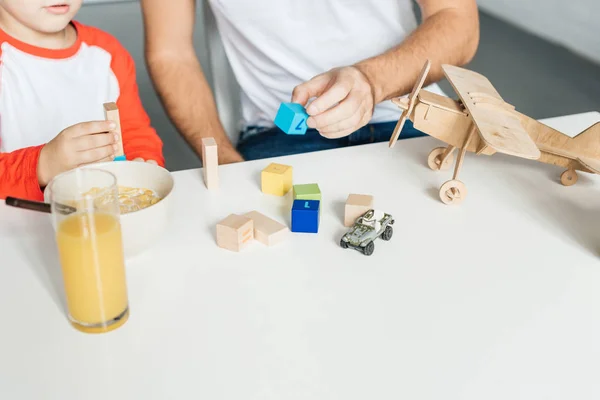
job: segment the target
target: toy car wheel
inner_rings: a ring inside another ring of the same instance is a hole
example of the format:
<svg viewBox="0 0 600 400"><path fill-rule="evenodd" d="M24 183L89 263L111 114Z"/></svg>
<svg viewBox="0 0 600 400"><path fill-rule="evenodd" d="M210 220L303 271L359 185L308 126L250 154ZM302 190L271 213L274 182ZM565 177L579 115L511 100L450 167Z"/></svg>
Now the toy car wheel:
<svg viewBox="0 0 600 400"><path fill-rule="evenodd" d="M375 247L373 242L371 242L365 246L363 250L364 254L368 256L372 255L374 251L374 247Z"/></svg>
<svg viewBox="0 0 600 400"><path fill-rule="evenodd" d="M392 238L393 234L393 229L391 226L387 226L381 236L382 239L386 241L388 241Z"/></svg>
<svg viewBox="0 0 600 400"><path fill-rule="evenodd" d="M347 249L349 247L347 242L342 239L340 242L340 246L344 249Z"/></svg>

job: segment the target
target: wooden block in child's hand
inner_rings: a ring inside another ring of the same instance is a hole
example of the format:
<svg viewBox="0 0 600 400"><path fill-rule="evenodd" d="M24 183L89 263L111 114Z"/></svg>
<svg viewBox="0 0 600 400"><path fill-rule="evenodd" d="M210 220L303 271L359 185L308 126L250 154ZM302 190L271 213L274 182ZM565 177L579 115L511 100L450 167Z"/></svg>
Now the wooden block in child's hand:
<svg viewBox="0 0 600 400"><path fill-rule="evenodd" d="M294 200L291 214L292 225L291 232L314 233L318 233L320 218L320 201L312 200Z"/></svg>
<svg viewBox="0 0 600 400"><path fill-rule="evenodd" d="M234 214L231 214L222 221L218 223L216 227L217 245L222 248L233 251L238 252L248 245L254 238L254 225L252 219L247 217Z"/></svg>
<svg viewBox="0 0 600 400"><path fill-rule="evenodd" d="M288 227L256 211L247 213L243 215L249 218L254 222L254 238L258 241L268 246L273 246L285 239L289 233Z"/></svg>
<svg viewBox="0 0 600 400"><path fill-rule="evenodd" d="M218 176L218 148L215 139L211 137L211 138L202 138L202 151L203 173L205 184L210 191L218 188L219 181Z"/></svg>
<svg viewBox="0 0 600 400"><path fill-rule="evenodd" d="M114 102L104 103L103 108L104 106L105 120L113 122L116 124L116 128L114 130L118 137L118 144L117 142L118 149L115 155L115 161L124 161L125 159L124 151L123 146L121 126L119 112L117 105Z"/></svg>
<svg viewBox="0 0 600 400"><path fill-rule="evenodd" d="M373 196L369 195L350 194L347 199L345 206L345 211L344 224L346 227L350 227L354 224L357 219L363 215L368 211L373 208Z"/></svg>
<svg viewBox="0 0 600 400"><path fill-rule="evenodd" d="M276 126L280 128L284 132L289 135L304 135L307 130L307 125L306 123L309 116L302 105L297 103L282 103L279 109L274 122Z"/></svg>
<svg viewBox="0 0 600 400"><path fill-rule="evenodd" d="M293 186L293 199L295 200L299 199L300 200L317 200L321 201L322 200L321 196L321 192L318 184L314 183L312 184L301 184Z"/></svg>
<svg viewBox="0 0 600 400"><path fill-rule="evenodd" d="M293 168L290 166L280 164L272 163L261 172L261 189L263 193L279 196L283 196L292 188L293 176Z"/></svg>

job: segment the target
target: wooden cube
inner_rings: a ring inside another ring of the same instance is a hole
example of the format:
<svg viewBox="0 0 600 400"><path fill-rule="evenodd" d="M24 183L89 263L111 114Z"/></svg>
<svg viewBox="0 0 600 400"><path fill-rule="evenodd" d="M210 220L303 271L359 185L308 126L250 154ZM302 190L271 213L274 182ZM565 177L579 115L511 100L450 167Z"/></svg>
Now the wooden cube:
<svg viewBox="0 0 600 400"><path fill-rule="evenodd" d="M320 201L322 200L321 196L321 192L318 184L315 183L311 184L302 184L293 186L293 200L316 200Z"/></svg>
<svg viewBox="0 0 600 400"><path fill-rule="evenodd" d="M297 103L282 103L274 121L275 125L288 135L304 135L307 130L307 126L306 122L309 117L302 105Z"/></svg>
<svg viewBox="0 0 600 400"><path fill-rule="evenodd" d="M219 185L218 172L218 149L217 144L214 138L202 138L202 151L203 173L205 184L208 189L211 190L217 189Z"/></svg>
<svg viewBox="0 0 600 400"><path fill-rule="evenodd" d="M286 226L256 211L252 211L243 215L253 220L254 226L254 238L258 241L268 246L272 246L284 240L289 233L289 228Z"/></svg>
<svg viewBox="0 0 600 400"><path fill-rule="evenodd" d="M262 171L261 176L261 185L263 193L279 196L283 196L288 193L292 186L293 179L292 174L293 170L291 166L273 163Z"/></svg>
<svg viewBox="0 0 600 400"><path fill-rule="evenodd" d="M292 226L291 228L292 232L313 233L318 233L320 221L320 201L316 200L294 200L291 215Z"/></svg>
<svg viewBox="0 0 600 400"><path fill-rule="evenodd" d="M359 217L365 214L369 210L373 208L373 196L369 195L351 194L350 193L345 204L344 225L347 227L351 227Z"/></svg>
<svg viewBox="0 0 600 400"><path fill-rule="evenodd" d="M238 252L248 245L254 238L254 225L252 219L247 217L234 214L231 214L222 221L218 223L216 229L217 245L222 248L233 251Z"/></svg>

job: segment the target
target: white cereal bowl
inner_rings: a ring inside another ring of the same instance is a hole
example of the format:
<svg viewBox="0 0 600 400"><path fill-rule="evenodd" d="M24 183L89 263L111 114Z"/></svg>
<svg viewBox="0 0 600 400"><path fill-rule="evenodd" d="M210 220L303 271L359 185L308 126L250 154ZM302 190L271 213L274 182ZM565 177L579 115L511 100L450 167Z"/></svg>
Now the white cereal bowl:
<svg viewBox="0 0 600 400"><path fill-rule="evenodd" d="M93 168L108 171L115 175L118 185L132 187L149 189L154 191L161 198L159 202L141 210L124 214L120 216L125 258L131 258L141 253L153 244L164 232L168 223L171 198L174 187L174 180L170 172L163 168L150 163L127 161L117 161L90 165L82 168ZM46 190L44 196L46 202L50 202L50 192Z"/></svg>

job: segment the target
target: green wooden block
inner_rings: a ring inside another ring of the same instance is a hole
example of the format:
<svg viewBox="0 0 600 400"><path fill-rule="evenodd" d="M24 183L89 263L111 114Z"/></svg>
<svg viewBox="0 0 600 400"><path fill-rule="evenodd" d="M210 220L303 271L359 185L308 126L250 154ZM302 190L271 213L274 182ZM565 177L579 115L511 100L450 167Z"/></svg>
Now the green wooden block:
<svg viewBox="0 0 600 400"><path fill-rule="evenodd" d="M319 188L318 184L315 183L311 184L302 184L293 186L293 200L316 200L321 201L321 192Z"/></svg>

